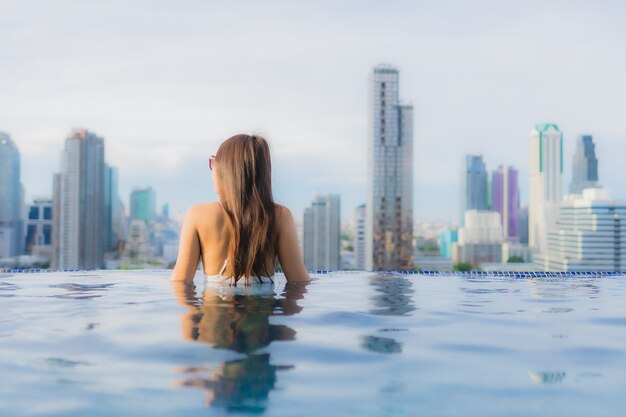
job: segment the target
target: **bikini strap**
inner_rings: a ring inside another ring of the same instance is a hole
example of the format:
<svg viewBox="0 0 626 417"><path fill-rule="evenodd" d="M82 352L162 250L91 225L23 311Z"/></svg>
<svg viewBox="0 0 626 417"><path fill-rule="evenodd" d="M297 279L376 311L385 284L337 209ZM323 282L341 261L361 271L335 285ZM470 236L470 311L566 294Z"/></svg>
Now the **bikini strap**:
<svg viewBox="0 0 626 417"><path fill-rule="evenodd" d="M226 269L228 263L228 259L227 257L223 265L218 274L218 275L222 276Z"/></svg>

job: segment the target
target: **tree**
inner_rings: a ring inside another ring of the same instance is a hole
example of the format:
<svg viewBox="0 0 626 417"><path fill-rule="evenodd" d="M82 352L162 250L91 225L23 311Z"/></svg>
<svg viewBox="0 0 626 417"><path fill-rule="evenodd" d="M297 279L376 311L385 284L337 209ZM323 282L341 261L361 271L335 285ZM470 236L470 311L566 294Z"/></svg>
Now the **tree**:
<svg viewBox="0 0 626 417"><path fill-rule="evenodd" d="M524 258L520 256L511 256L507 261L507 263L522 263L524 262Z"/></svg>
<svg viewBox="0 0 626 417"><path fill-rule="evenodd" d="M474 269L471 263L467 262L461 262L456 264L453 267L453 271L468 272Z"/></svg>

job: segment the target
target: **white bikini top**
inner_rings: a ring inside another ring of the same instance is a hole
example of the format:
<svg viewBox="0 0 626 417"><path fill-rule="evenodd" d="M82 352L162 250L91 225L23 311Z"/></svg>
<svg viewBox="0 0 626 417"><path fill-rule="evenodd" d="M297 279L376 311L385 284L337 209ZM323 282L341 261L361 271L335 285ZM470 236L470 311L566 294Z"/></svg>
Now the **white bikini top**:
<svg viewBox="0 0 626 417"><path fill-rule="evenodd" d="M222 275L225 271L227 267L228 263L228 259L226 259L222 267L217 275L205 275L205 279L210 282L227 283L231 285L241 286L270 283L273 283L273 276L251 277L244 277L240 279L235 283L234 277L227 277Z"/></svg>

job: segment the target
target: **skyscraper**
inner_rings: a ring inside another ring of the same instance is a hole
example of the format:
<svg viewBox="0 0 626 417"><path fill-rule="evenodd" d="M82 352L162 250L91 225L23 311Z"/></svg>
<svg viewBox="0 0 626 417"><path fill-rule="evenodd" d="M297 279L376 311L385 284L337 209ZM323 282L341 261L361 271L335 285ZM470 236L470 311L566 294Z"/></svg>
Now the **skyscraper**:
<svg viewBox="0 0 626 417"><path fill-rule="evenodd" d="M492 172L492 184L491 188L492 194L492 211L500 213L504 239L510 241L519 241L520 236L518 227L519 223L519 198L518 171L512 167L505 167L501 166Z"/></svg>
<svg viewBox="0 0 626 417"><path fill-rule="evenodd" d="M369 131L368 156L367 166L368 172L368 193L366 207L366 270L407 270L413 268L413 114L412 105L401 105L399 99L399 74L397 69L386 65L380 65L374 68L370 81Z"/></svg>
<svg viewBox="0 0 626 417"><path fill-rule="evenodd" d="M468 155L464 156L461 174L461 210L460 214L462 223L465 218L465 212L471 210L484 211L488 210L488 176L485 164L482 155Z"/></svg>
<svg viewBox="0 0 626 417"><path fill-rule="evenodd" d="M536 253L545 251L548 228L555 226L558 206L562 196L563 150L563 136L556 124L538 124L531 131L530 199L529 208L529 245Z"/></svg>
<svg viewBox="0 0 626 417"><path fill-rule="evenodd" d="M303 240L303 256L305 265L309 271L326 270L339 270L340 266L340 258L339 254L340 246L340 200L339 195L333 194L320 194L315 196L311 206L305 209L304 215Z"/></svg>
<svg viewBox="0 0 626 417"><path fill-rule="evenodd" d="M53 197L53 216L59 219L53 219L53 226L59 227L56 259L58 268L98 269L103 266L105 216L105 182L104 139L84 129L75 129L67 137L62 155L62 167L55 190L60 195ZM55 203L58 203L58 212L54 210Z"/></svg>
<svg viewBox="0 0 626 417"><path fill-rule="evenodd" d="M118 169L114 167L105 164L105 215L104 238L104 247L105 251L113 251L117 249L120 236L120 200L118 192Z"/></svg>
<svg viewBox="0 0 626 417"><path fill-rule="evenodd" d="M9 257L13 257L21 254L21 250L23 246L23 222L22 218L23 198L23 189L20 180L20 157L18 149L8 134L0 132L0 258Z"/></svg>
<svg viewBox="0 0 626 417"><path fill-rule="evenodd" d="M154 220L156 213L156 197L155 192L151 186L143 189L137 188L133 189L130 196L130 220L143 220L147 225Z"/></svg>
<svg viewBox="0 0 626 417"><path fill-rule="evenodd" d="M354 257L355 269L363 271L366 267L366 259L365 255L366 239L366 205L362 204L355 209L354 218L354 231L355 235L354 240Z"/></svg>
<svg viewBox="0 0 626 417"><path fill-rule="evenodd" d="M51 260L52 250L52 201L48 198L36 198L27 207L25 247L25 252L38 257L45 258L49 261Z"/></svg>
<svg viewBox="0 0 626 417"><path fill-rule="evenodd" d="M570 194L581 194L583 189L596 187L598 182L598 161L595 154L595 146L591 135L582 135L577 138L576 149L573 160L572 180L570 184Z"/></svg>

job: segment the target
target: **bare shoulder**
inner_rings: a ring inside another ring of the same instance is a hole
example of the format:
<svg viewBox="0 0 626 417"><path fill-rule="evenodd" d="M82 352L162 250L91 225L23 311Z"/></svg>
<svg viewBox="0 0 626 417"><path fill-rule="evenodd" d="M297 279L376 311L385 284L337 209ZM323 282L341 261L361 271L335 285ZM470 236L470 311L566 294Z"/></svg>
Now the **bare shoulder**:
<svg viewBox="0 0 626 417"><path fill-rule="evenodd" d="M275 214L276 224L276 228L279 234L286 228L293 226L293 214L291 214L291 210L284 206L276 203L276 210Z"/></svg>
<svg viewBox="0 0 626 417"><path fill-rule="evenodd" d="M219 202L214 202L206 204L198 204L194 205L189 208L185 217L186 221L196 224L206 221L206 219L215 218L216 215L221 215L223 211Z"/></svg>
<svg viewBox="0 0 626 417"><path fill-rule="evenodd" d="M291 212L288 208L284 206L279 204L275 204L276 209L275 216L277 222L279 226L285 223L286 222L293 222L293 216Z"/></svg>

